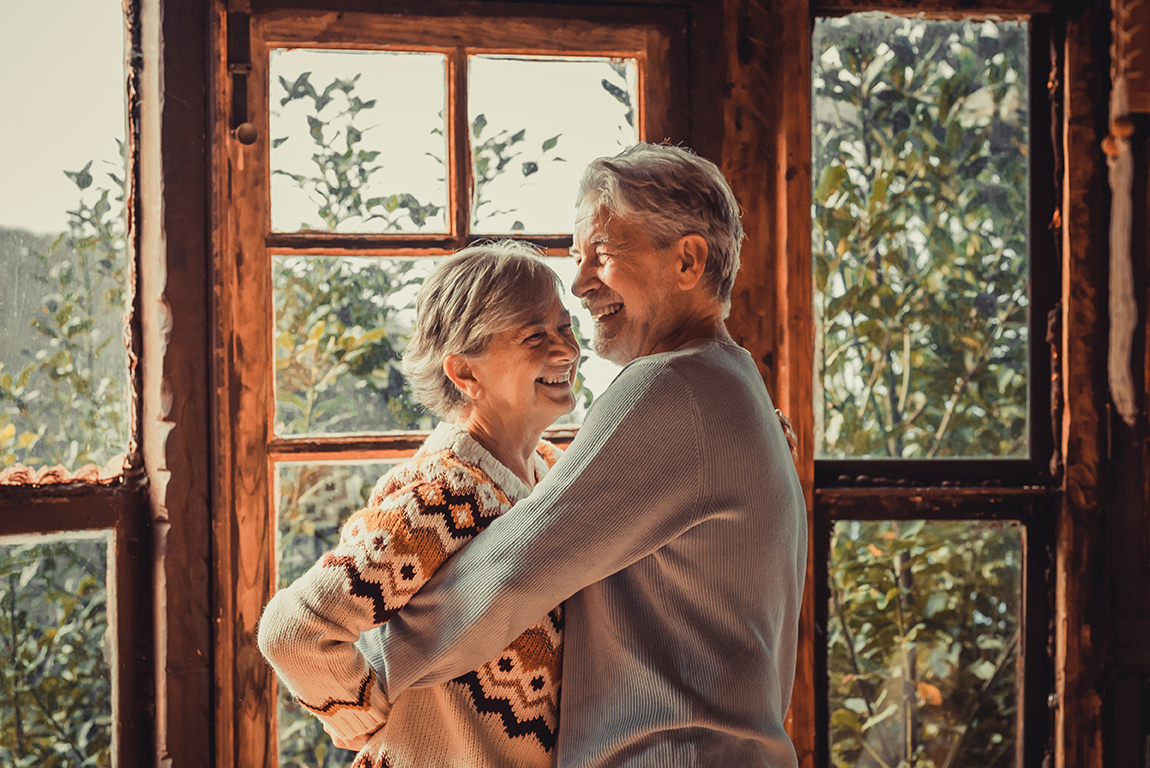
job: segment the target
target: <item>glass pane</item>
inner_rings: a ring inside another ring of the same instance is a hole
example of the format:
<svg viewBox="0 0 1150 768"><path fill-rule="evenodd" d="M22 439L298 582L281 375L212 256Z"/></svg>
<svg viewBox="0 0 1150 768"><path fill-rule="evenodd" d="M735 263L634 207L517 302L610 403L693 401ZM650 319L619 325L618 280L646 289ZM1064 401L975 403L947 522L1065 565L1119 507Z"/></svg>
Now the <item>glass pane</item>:
<svg viewBox="0 0 1150 768"><path fill-rule="evenodd" d="M422 281L439 259L429 258L303 257L273 256L273 282L276 317L276 434L284 436L372 432L400 429L431 429L435 420L416 403L401 372L400 357L415 324L415 299Z"/></svg>
<svg viewBox="0 0 1150 768"><path fill-rule="evenodd" d="M112 533L101 532L0 539L0 654L4 659L0 688L0 764L16 766L111 765L112 730L111 666L115 657L108 622L108 552Z"/></svg>
<svg viewBox="0 0 1150 768"><path fill-rule="evenodd" d="M282 463L277 466L276 487L278 584L282 588L295 580L338 542L339 528L352 512L366 505L375 484L395 463L377 461L339 464L309 463ZM317 719L297 704L281 685L278 696L278 720L280 765L302 768L344 768L352 763L356 753L336 748Z"/></svg>
<svg viewBox="0 0 1150 768"><path fill-rule="evenodd" d="M558 273L564 284L562 295L564 305L571 314L577 333L582 352L576 388L576 408L572 413L557 420L556 425L581 424L594 398L602 394L621 370L620 366L599 356L592 348L590 335L593 324L590 314L570 290L576 275L576 265L574 259L567 257L553 257L548 259L548 264Z"/></svg>
<svg viewBox="0 0 1150 768"><path fill-rule="evenodd" d="M34 78L12 77L0 79L4 144L0 154L0 259L5 275L0 282L0 471L17 464L38 468L61 465L68 473L89 465L106 466L105 477L118 475L129 446L128 356L124 341L127 273L125 233L125 22L120 3L54 0L40 3L5 3L0 11L0 69L9 73L34 71Z"/></svg>
<svg viewBox="0 0 1150 768"><path fill-rule="evenodd" d="M474 160L475 193L471 230L482 234L537 233L569 233L573 225L575 197L580 176L588 162L600 156L613 155L637 141L637 67L634 59L582 58L578 59L472 56L469 65L468 104Z"/></svg>
<svg viewBox="0 0 1150 768"><path fill-rule="evenodd" d="M445 133L446 56L439 54L410 52L280 49L270 52L271 202L272 229L278 231L314 230L344 232L446 232Z"/></svg>
<svg viewBox="0 0 1150 768"><path fill-rule="evenodd" d="M832 764L838 768L875 768L900 765L975 768L1015 766L1019 672L1017 662L1021 628L1022 531L1015 523L921 521L837 522L832 535L829 566L828 649L830 747Z"/></svg>
<svg viewBox="0 0 1150 768"><path fill-rule="evenodd" d="M816 21L814 38L813 121L813 257L817 332L815 388L816 450L819 457L1027 457L1029 308L1028 26L1025 22L934 21L861 14Z"/></svg>

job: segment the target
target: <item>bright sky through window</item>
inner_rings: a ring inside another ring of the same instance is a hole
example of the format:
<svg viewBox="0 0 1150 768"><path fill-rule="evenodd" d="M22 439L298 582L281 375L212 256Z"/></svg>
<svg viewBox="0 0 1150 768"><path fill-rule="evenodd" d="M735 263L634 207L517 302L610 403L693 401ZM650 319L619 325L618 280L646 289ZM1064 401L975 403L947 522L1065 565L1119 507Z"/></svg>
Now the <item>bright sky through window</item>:
<svg viewBox="0 0 1150 768"><path fill-rule="evenodd" d="M64 0L39 0L27 3L7 2L0 14L0 70L7 74L0 81L0 138L0 227L22 229L39 234L57 234L67 227L67 211L76 206L77 187L63 172L80 170L92 160L91 174L102 177L107 171L124 175L116 140L125 137L124 17L119 1L68 2Z"/></svg>

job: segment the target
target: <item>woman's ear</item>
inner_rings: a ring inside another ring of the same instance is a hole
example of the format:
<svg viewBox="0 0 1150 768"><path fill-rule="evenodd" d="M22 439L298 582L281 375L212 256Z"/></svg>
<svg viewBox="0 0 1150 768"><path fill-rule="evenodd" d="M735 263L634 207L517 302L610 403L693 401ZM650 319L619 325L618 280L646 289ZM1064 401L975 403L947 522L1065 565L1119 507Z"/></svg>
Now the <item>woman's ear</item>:
<svg viewBox="0 0 1150 768"><path fill-rule="evenodd" d="M694 288L704 276L708 254L708 246L705 238L695 232L682 236L675 247L677 263L679 270L677 283L681 290L688 291Z"/></svg>
<svg viewBox="0 0 1150 768"><path fill-rule="evenodd" d="M446 376L471 400L476 400L482 392L472 367L466 358L460 355L450 354L444 358L443 367Z"/></svg>

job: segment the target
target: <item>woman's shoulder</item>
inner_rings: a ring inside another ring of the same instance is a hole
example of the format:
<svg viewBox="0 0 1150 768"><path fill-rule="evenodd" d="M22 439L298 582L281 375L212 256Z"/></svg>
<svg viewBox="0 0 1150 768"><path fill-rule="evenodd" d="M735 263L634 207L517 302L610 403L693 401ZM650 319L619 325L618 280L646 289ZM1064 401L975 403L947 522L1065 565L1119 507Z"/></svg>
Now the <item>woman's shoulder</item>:
<svg viewBox="0 0 1150 768"><path fill-rule="evenodd" d="M422 452L394 467L378 480L370 496L369 506L379 506L391 498L413 494L424 496L432 489L448 490L454 496L477 495L497 505L510 504L505 494L484 470L477 464L463 459L450 446L429 452Z"/></svg>

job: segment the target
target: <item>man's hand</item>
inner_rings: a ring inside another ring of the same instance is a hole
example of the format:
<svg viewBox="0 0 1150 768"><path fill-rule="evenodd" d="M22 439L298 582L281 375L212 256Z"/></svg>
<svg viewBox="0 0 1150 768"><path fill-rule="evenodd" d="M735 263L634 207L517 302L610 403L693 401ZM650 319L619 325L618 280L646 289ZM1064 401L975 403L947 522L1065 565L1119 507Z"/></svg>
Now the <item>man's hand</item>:
<svg viewBox="0 0 1150 768"><path fill-rule="evenodd" d="M789 418L784 415L780 410L776 408L775 412L778 417L789 446L793 459L797 463L799 458L797 453L798 441L797 435Z"/></svg>
<svg viewBox="0 0 1150 768"><path fill-rule="evenodd" d="M357 752L367 744L373 734L363 734L348 740L343 739L331 731L326 722L323 726L331 739L334 745L342 749Z"/></svg>

